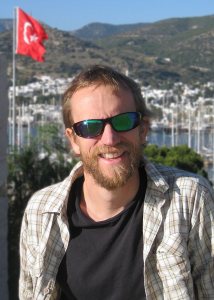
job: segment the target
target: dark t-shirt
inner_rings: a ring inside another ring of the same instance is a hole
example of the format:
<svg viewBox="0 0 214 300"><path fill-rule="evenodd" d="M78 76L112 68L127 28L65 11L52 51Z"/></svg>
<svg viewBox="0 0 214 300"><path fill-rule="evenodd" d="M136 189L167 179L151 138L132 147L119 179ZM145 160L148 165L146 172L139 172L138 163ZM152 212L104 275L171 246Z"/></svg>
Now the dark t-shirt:
<svg viewBox="0 0 214 300"><path fill-rule="evenodd" d="M72 300L76 299L81 300L136 300L145 299L143 268L143 250L142 231L143 209L143 203L146 187L146 175L144 170L141 170L140 187L134 199L124 210L114 217L104 221L96 222L92 220L83 214L80 209L80 193L82 189L83 177L76 180L70 194L68 209L68 216L71 238L65 255L58 270L57 280L60 285L62 292L61 300Z"/></svg>

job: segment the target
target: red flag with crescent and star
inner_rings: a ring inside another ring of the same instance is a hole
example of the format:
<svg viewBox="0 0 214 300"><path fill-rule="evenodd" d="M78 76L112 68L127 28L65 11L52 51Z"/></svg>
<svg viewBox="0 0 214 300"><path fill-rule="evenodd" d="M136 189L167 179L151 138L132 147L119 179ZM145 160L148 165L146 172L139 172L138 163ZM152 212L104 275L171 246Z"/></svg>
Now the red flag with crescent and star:
<svg viewBox="0 0 214 300"><path fill-rule="evenodd" d="M38 21L27 14L22 10L19 7L17 10L17 30L16 28L17 36L17 42L16 53L32 57L32 59L37 60L35 61L43 62L44 60L44 53L46 52L45 48L43 44L43 40L48 39L48 36L41 24Z"/></svg>

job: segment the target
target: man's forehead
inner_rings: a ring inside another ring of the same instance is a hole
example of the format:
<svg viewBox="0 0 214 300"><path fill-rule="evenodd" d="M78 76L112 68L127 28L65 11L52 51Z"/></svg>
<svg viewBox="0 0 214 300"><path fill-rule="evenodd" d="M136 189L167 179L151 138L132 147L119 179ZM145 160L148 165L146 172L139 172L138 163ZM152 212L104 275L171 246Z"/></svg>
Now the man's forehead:
<svg viewBox="0 0 214 300"><path fill-rule="evenodd" d="M96 86L92 86L83 88L78 90L73 96L70 103L71 107L71 113L73 118L76 123L79 119L98 118L105 118L113 116L123 112L132 111L136 111L135 103L132 95L130 91L124 88L118 89L113 88L115 87L103 85Z"/></svg>
<svg viewBox="0 0 214 300"><path fill-rule="evenodd" d="M87 86L82 86L80 87L72 94L71 99L72 101L72 98L76 98L76 96L85 95L89 94L88 95L92 94L97 91L104 90L105 90L112 94L119 95L122 93L127 93L132 95L132 94L131 90L127 87L120 85L116 85L104 84L98 83L100 84L95 84Z"/></svg>

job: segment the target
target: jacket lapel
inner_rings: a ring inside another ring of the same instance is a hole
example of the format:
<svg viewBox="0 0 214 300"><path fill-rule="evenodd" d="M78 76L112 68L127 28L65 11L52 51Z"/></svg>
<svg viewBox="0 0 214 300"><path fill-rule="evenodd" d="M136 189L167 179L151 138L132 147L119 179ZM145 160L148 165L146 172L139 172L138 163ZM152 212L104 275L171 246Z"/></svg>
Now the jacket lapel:
<svg viewBox="0 0 214 300"><path fill-rule="evenodd" d="M150 251L156 236L162 223L162 216L161 207L165 204L166 198L166 193L169 188L168 184L163 177L155 167L155 166L146 160L144 160L146 173L147 173L147 188L144 201L143 222L143 249L144 263Z"/></svg>
<svg viewBox="0 0 214 300"><path fill-rule="evenodd" d="M150 251L156 236L162 223L162 217L161 208L164 204L166 200L163 193L154 189L154 187L151 187L152 183L148 183L147 190L144 201L143 222L143 241L144 253L143 251L144 261L145 261Z"/></svg>

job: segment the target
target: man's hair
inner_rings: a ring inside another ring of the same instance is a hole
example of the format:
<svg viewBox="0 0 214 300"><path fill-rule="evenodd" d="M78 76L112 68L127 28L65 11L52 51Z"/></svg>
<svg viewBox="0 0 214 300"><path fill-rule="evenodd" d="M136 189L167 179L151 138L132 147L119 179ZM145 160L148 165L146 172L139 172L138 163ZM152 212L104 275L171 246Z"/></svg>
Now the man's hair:
<svg viewBox="0 0 214 300"><path fill-rule="evenodd" d="M107 66L101 65L93 65L81 71L72 81L70 85L63 95L62 100L62 107L63 119L65 128L69 128L73 125L71 108L71 104L70 100L71 100L73 94L77 91L83 88L95 85L97 86L102 85L107 85L112 87L113 89L118 90L121 88L130 90L133 96L136 106L137 111L141 112L142 117L150 117L151 115L150 111L147 108L141 92L140 86L136 82L130 78L119 72Z"/></svg>

